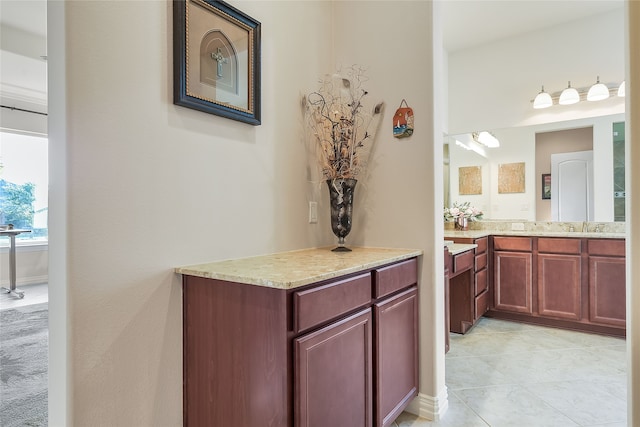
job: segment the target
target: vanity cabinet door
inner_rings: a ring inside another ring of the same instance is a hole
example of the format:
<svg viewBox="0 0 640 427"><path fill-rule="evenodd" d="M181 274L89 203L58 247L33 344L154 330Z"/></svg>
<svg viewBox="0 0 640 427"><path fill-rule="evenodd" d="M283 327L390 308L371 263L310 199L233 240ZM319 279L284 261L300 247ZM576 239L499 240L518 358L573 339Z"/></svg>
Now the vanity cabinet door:
<svg viewBox="0 0 640 427"><path fill-rule="evenodd" d="M375 338L375 386L376 394L374 427L389 427L410 401L417 395L418 387L418 289L414 287L396 296L375 304L374 308Z"/></svg>
<svg viewBox="0 0 640 427"><path fill-rule="evenodd" d="M582 272L580 255L539 254L537 259L538 267L538 312L540 316L565 319L580 320L582 303L581 294Z"/></svg>
<svg viewBox="0 0 640 427"><path fill-rule="evenodd" d="M532 254L527 252L494 251L494 278L495 282L494 295L495 310L532 314Z"/></svg>
<svg viewBox="0 0 640 427"><path fill-rule="evenodd" d="M621 257L589 256L589 319L592 323L622 327L626 326L626 277L625 258Z"/></svg>
<svg viewBox="0 0 640 427"><path fill-rule="evenodd" d="M371 308L360 312L315 331L294 339L294 414L296 427L370 427L372 423L372 319Z"/></svg>

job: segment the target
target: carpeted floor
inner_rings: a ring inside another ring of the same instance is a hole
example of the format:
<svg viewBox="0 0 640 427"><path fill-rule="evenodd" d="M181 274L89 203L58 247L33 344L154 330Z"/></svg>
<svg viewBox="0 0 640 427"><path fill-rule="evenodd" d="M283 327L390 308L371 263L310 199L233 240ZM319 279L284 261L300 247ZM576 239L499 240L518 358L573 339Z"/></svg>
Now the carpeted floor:
<svg viewBox="0 0 640 427"><path fill-rule="evenodd" d="M48 374L48 303L41 303L0 311L0 426L4 427L33 426L47 426Z"/></svg>

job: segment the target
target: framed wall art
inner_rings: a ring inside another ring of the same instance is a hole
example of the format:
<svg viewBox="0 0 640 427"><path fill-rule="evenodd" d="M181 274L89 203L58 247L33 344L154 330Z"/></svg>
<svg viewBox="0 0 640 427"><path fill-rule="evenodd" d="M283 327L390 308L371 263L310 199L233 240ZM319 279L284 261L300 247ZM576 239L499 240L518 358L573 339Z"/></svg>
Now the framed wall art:
<svg viewBox="0 0 640 427"><path fill-rule="evenodd" d="M260 125L260 57L261 23L223 1L204 0L173 0L174 84L174 104L198 110L255 125Z"/></svg>
<svg viewBox="0 0 640 427"><path fill-rule="evenodd" d="M541 183L542 187L542 191L541 191L543 200L547 199L551 199L551 174L542 174L541 176L542 178Z"/></svg>
<svg viewBox="0 0 640 427"><path fill-rule="evenodd" d="M459 167L459 195L478 195L482 194L482 183L481 166L471 166L467 167Z"/></svg>
<svg viewBox="0 0 640 427"><path fill-rule="evenodd" d="M513 193L525 193L525 162L517 162L519 163L498 164L498 194Z"/></svg>

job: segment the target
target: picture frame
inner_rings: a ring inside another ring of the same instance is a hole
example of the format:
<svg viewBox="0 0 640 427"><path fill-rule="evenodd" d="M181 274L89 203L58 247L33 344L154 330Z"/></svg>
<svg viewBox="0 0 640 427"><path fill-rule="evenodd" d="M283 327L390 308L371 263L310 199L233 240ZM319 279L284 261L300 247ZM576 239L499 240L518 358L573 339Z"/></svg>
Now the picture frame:
<svg viewBox="0 0 640 427"><path fill-rule="evenodd" d="M223 1L205 0L173 0L174 104L254 125L261 125L261 45L261 23Z"/></svg>
<svg viewBox="0 0 640 427"><path fill-rule="evenodd" d="M544 200L551 199L551 174L542 174L541 177L541 198Z"/></svg>

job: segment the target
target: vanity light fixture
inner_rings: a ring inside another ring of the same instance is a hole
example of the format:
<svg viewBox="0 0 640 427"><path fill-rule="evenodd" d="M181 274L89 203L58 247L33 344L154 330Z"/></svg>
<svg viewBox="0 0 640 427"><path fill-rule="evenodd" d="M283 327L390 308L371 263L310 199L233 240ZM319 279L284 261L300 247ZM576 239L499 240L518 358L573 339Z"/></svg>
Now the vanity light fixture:
<svg viewBox="0 0 640 427"><path fill-rule="evenodd" d="M542 86L542 88L534 100L533 107L535 109L541 109L549 107L551 107L553 103L550 94L546 93L544 90L544 86Z"/></svg>
<svg viewBox="0 0 640 427"><path fill-rule="evenodd" d="M483 147L469 138L468 134L463 134L461 139L465 139L466 142L463 142L456 138L455 140L455 144L460 147L466 150L473 151L486 159L487 155Z"/></svg>
<svg viewBox="0 0 640 427"><path fill-rule="evenodd" d="M589 90L587 96L587 101L597 101L609 98L609 89L604 84L600 83L598 75L597 81Z"/></svg>
<svg viewBox="0 0 640 427"><path fill-rule="evenodd" d="M479 132L473 132L472 135L473 140L489 148L496 148L500 146L499 140L491 133L487 131L483 131Z"/></svg>
<svg viewBox="0 0 640 427"><path fill-rule="evenodd" d="M569 105L577 103L580 101L580 96L578 92L575 88L571 87L571 81L568 82L568 87L562 91L559 100L559 105Z"/></svg>
<svg viewBox="0 0 640 427"><path fill-rule="evenodd" d="M538 95L532 101L534 109L546 108L551 106L556 103L560 105L570 105L584 100L591 101L597 101L607 99L612 96L624 97L626 92L625 80L615 89L612 84L606 85L601 83L598 75L596 83L589 87L575 88L571 86L571 81L568 82L568 86L561 92L557 92L550 94L544 91L544 85Z"/></svg>

